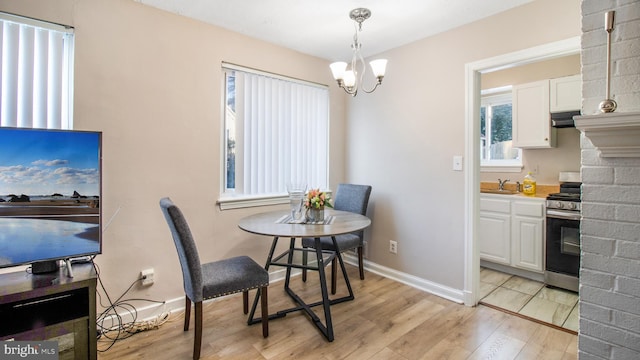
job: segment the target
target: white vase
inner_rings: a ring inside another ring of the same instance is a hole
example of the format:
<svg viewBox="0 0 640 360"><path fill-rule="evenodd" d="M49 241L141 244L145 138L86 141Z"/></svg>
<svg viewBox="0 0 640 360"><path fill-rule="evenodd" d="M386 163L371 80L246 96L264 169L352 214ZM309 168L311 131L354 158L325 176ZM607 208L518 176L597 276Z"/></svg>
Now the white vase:
<svg viewBox="0 0 640 360"><path fill-rule="evenodd" d="M324 220L324 207L319 207L321 208L309 208L307 211L306 216L307 222L315 223L316 222L323 222Z"/></svg>

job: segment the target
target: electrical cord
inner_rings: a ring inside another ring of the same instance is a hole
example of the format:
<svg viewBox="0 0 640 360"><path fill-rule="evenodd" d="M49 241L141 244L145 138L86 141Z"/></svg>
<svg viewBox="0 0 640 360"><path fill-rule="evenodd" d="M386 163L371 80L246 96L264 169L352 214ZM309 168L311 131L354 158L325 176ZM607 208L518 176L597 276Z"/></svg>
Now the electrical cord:
<svg viewBox="0 0 640 360"><path fill-rule="evenodd" d="M105 309L97 318L98 338L100 343L106 343L105 347L97 349L100 352L104 352L110 349L116 341L128 338L140 332L158 328L170 319L170 313L164 312L153 319L145 321L138 321L138 313L136 307L130 302L135 301L141 301L161 304L165 304L165 301L161 301L137 298L123 299L128 292L138 283L144 279L137 279L131 283L129 287L114 301L112 301L101 279L99 269L96 263L92 260L91 261L96 272L98 281L108 305L103 304L103 298L97 288L96 293L100 306ZM124 319L125 314L131 316L132 320L127 322ZM105 325L109 320L110 326Z"/></svg>

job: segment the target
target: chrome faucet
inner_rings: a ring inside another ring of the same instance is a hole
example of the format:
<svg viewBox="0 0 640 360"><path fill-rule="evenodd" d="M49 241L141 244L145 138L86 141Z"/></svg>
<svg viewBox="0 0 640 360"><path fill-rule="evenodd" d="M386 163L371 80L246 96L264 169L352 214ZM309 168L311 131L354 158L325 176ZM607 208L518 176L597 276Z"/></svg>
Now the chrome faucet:
<svg viewBox="0 0 640 360"><path fill-rule="evenodd" d="M499 190L504 190L504 186L509 180L510 179L506 179L504 180L498 179L498 182Z"/></svg>

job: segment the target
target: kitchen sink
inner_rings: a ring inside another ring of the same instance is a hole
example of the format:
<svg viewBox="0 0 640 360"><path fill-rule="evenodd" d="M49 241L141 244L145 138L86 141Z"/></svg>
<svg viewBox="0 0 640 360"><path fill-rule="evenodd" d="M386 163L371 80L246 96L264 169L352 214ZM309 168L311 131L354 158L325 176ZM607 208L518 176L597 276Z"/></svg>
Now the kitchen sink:
<svg viewBox="0 0 640 360"><path fill-rule="evenodd" d="M490 189L481 189L481 193L501 194L508 195L513 195L518 193L514 190L510 190Z"/></svg>

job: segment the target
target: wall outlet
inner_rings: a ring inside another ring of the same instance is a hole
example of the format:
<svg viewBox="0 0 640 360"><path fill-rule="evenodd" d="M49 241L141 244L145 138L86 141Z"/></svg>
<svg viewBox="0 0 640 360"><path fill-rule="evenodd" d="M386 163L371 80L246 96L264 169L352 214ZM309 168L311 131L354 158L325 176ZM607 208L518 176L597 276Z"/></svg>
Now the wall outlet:
<svg viewBox="0 0 640 360"><path fill-rule="evenodd" d="M141 271L140 275L140 279L142 280L141 284L144 286L152 285L154 282L154 269L152 268L150 269L146 269Z"/></svg>
<svg viewBox="0 0 640 360"><path fill-rule="evenodd" d="M397 254L397 241L391 240L389 242L389 252L396 254Z"/></svg>

